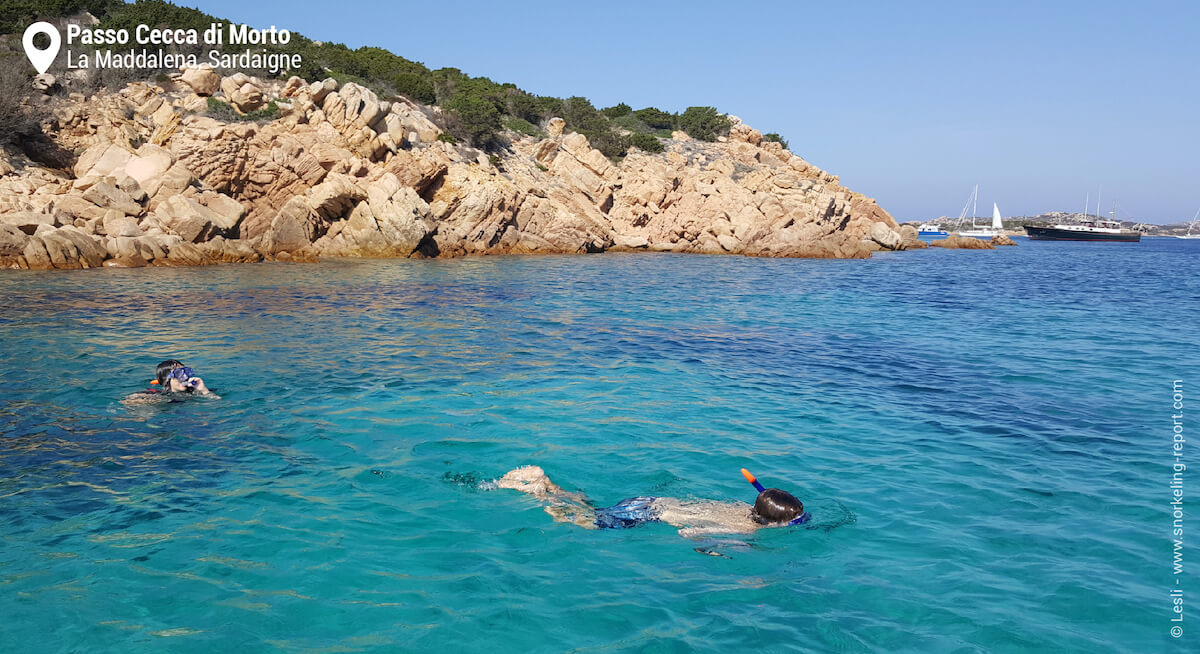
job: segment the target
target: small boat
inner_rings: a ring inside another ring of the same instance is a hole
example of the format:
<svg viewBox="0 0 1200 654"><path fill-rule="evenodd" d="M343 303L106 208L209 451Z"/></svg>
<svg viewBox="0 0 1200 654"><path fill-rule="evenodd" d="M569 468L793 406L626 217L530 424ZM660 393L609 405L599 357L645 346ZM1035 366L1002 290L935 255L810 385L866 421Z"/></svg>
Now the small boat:
<svg viewBox="0 0 1200 654"><path fill-rule="evenodd" d="M919 236L938 236L943 237L948 236L948 232L944 230L936 224L932 223L925 223L918 227Z"/></svg>
<svg viewBox="0 0 1200 654"><path fill-rule="evenodd" d="M1142 233L1133 230L1123 229L1117 220L1089 220L1077 225L1058 224L1051 226L1025 226L1025 231L1031 240L1138 242Z"/></svg>

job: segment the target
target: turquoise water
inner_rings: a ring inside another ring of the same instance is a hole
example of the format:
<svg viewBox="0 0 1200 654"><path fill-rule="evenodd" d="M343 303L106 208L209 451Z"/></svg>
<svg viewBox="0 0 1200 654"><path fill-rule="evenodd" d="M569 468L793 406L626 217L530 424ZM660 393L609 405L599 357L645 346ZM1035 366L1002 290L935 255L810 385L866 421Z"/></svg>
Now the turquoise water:
<svg viewBox="0 0 1200 654"><path fill-rule="evenodd" d="M1170 629L1170 424L1172 379L1196 385L1200 242L1148 239L1139 245L1029 242L996 252L926 251L879 255L868 261L765 260L731 257L632 255L338 263L0 274L0 649L7 651L514 651L1032 651L1145 652L1186 648L1200 605L1187 604L1186 636L1173 642ZM540 464L554 480L606 506L632 494L753 501L740 466L804 499L820 528L764 529L751 536L691 541L664 524L600 532L554 522L531 497L478 484L521 464ZM118 400L144 387L162 358L179 358L195 368L223 398L127 409ZM1182 586L1200 592L1190 571Z"/></svg>

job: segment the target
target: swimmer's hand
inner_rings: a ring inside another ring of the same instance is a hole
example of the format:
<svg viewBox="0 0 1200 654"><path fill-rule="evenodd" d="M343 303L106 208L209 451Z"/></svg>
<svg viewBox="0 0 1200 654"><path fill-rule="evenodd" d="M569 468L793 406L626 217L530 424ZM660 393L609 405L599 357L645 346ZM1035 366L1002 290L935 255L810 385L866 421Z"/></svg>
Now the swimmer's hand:
<svg viewBox="0 0 1200 654"><path fill-rule="evenodd" d="M194 393L207 396L218 397L208 389L201 377L190 377L185 384L190 387Z"/></svg>

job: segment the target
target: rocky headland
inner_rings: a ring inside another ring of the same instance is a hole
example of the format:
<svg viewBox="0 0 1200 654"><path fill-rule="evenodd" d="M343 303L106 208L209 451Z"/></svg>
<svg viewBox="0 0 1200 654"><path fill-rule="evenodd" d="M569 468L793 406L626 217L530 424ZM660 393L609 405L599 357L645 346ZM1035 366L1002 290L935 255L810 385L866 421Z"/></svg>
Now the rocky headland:
<svg viewBox="0 0 1200 654"><path fill-rule="evenodd" d="M317 259L323 257L424 257L504 254L645 251L788 257L863 258L875 251L924 247L912 227L901 228L874 200L841 185L837 177L812 165L732 116L729 135L708 143L676 131L659 154L633 149L617 163L592 147L584 135L564 131L562 119L551 118L538 138L508 131L509 144L496 155L455 144L443 135L441 109L397 97L386 101L359 84L299 79L262 81L239 74L223 77L211 70L197 68L157 83L135 82L115 91L47 96L42 132L65 161L41 164L14 147L0 157L0 267L53 269ZM230 116L211 111L213 105L232 109Z"/></svg>

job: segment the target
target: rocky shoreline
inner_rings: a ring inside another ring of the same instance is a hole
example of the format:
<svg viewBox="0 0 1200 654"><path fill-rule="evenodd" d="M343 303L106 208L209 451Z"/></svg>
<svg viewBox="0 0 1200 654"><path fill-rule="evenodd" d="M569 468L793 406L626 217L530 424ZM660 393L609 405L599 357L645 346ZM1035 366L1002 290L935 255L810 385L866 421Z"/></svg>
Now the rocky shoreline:
<svg viewBox="0 0 1200 654"><path fill-rule="evenodd" d="M734 117L730 135L710 144L676 131L660 155L633 150L617 164L592 147L584 135L564 132L561 118L548 121L543 139L509 132L510 145L497 156L454 144L443 135L441 110L398 97L388 102L355 83L260 80L191 69L158 84L137 82L115 92L48 97L51 118L43 122L43 134L74 161L70 168L54 168L8 150L0 160L0 268L73 269L105 266L194 265L271 260L312 261L322 257L424 257L508 254L655 251L783 257L866 258L874 251L925 247L911 227L901 228L874 200L841 186L837 177L813 166ZM227 121L210 115L213 105L233 110ZM238 119L266 108L269 117L252 122Z"/></svg>

